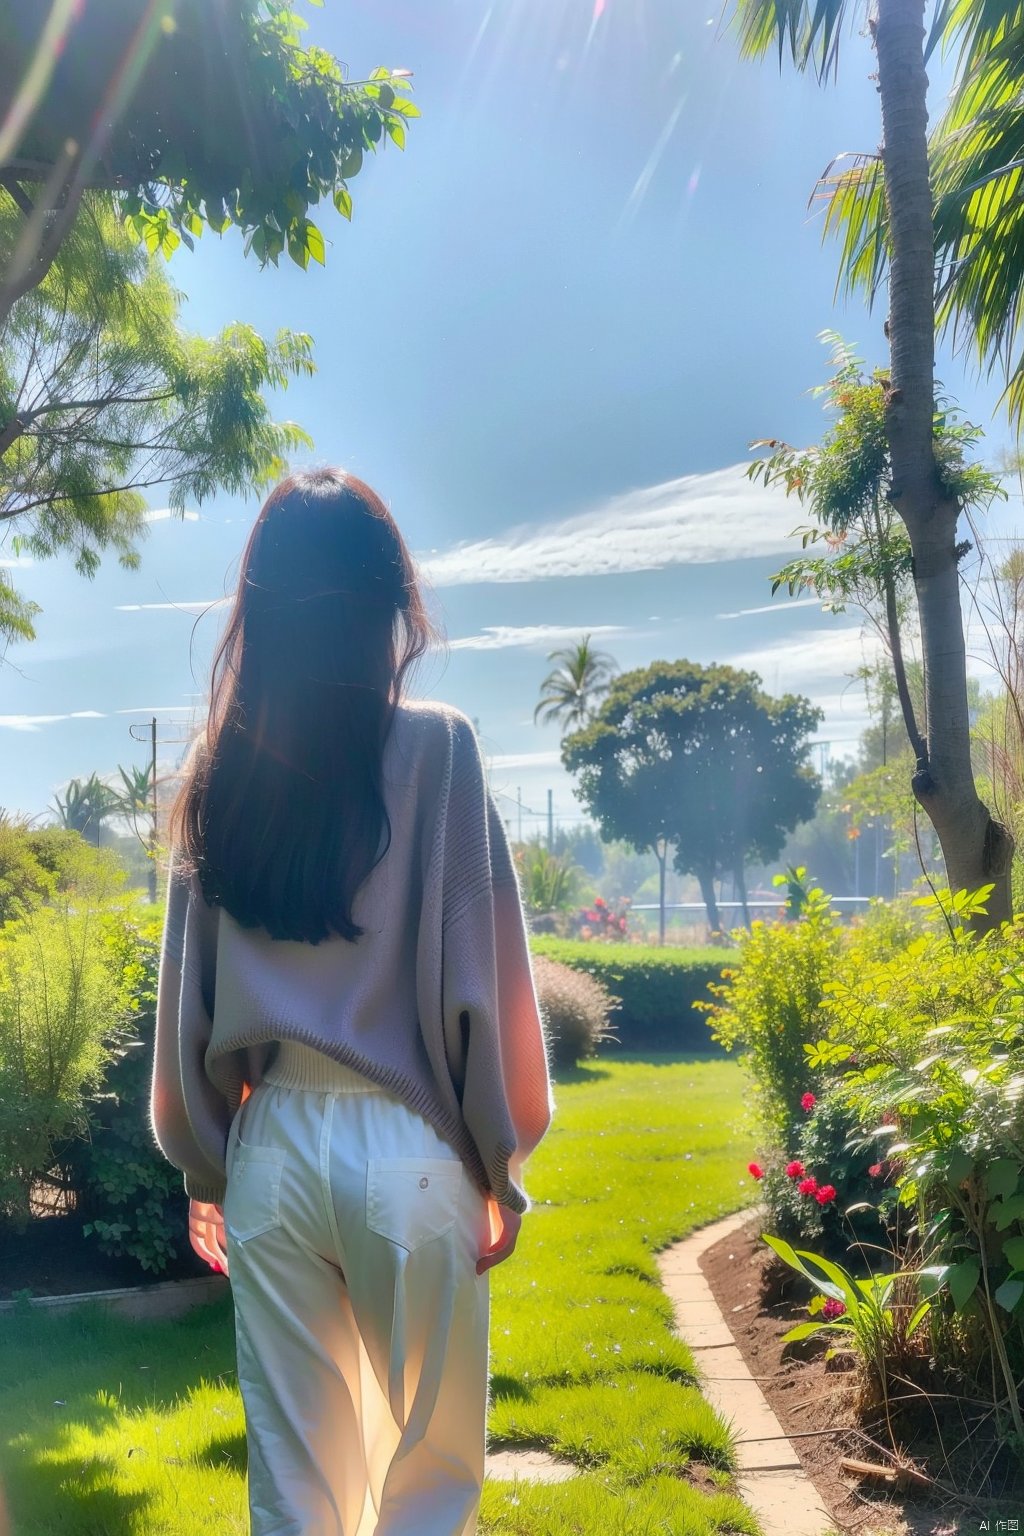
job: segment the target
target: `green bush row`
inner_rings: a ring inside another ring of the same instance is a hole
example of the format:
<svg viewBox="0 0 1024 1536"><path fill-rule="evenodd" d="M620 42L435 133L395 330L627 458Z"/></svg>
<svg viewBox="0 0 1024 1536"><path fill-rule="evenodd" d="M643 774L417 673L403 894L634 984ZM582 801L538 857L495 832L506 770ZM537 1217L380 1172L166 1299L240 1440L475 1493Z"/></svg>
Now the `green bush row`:
<svg viewBox="0 0 1024 1536"><path fill-rule="evenodd" d="M694 1004L709 1001L709 984L720 981L723 968L735 963L735 952L708 948L687 950L628 944L619 945L536 936L530 941L533 953L559 962L594 977L621 1003L610 1019L616 1037L601 1047L629 1052L714 1050L715 1046L705 1017Z"/></svg>

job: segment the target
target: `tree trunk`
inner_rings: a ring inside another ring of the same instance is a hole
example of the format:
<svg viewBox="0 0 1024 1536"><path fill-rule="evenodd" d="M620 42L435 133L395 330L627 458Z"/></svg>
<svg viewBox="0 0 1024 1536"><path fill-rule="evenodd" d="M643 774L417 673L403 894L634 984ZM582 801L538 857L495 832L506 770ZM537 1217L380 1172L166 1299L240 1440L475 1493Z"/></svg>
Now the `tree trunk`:
<svg viewBox="0 0 1024 1536"><path fill-rule="evenodd" d="M1008 831L994 820L977 795L972 768L965 651L956 546L959 507L942 489L933 449L935 312L932 204L928 159L924 20L925 0L879 0L872 29L876 51L883 131L882 155L891 245L889 285L890 386L885 409L892 469L891 498L908 531L913 557L925 679L924 738L913 781L914 794L937 830L952 891L995 885L981 927L991 927L1011 916L1010 869L1013 847Z"/></svg>
<svg viewBox="0 0 1024 1536"><path fill-rule="evenodd" d="M712 933L718 933L722 931L714 885L714 877L713 872L698 872L698 877L701 893L706 909L709 927Z"/></svg>
<svg viewBox="0 0 1024 1536"><path fill-rule="evenodd" d="M659 865L659 944L664 947L666 932L666 870L668 851L668 845L667 841L660 846L656 843L654 849Z"/></svg>
<svg viewBox="0 0 1024 1536"><path fill-rule="evenodd" d="M735 888L741 904L743 922L748 931L751 927L751 921L748 903L748 895L745 876L745 868L742 858L734 873Z"/></svg>

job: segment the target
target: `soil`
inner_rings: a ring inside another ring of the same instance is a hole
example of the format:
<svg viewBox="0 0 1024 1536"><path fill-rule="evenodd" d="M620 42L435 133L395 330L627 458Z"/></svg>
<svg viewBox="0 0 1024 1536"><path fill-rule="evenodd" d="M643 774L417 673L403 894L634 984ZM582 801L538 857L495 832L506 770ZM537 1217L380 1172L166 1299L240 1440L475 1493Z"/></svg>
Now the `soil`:
<svg viewBox="0 0 1024 1536"><path fill-rule="evenodd" d="M81 1219L72 1214L33 1219L23 1234L0 1230L0 1301L27 1290L33 1297L61 1295L157 1283L167 1280L207 1276L212 1272L185 1242L180 1245L177 1258L160 1275L144 1271L135 1259L114 1259L103 1256L95 1240L83 1236Z"/></svg>
<svg viewBox="0 0 1024 1536"><path fill-rule="evenodd" d="M1024 1532L1024 1500L1016 1500L1016 1508L959 1504L943 1496L900 1495L877 1482L842 1473L840 1462L844 1456L881 1466L892 1462L881 1449L886 1437L878 1415L857 1417L855 1377L841 1356L827 1362L820 1342L785 1345L780 1340L792 1325L807 1320L808 1287L778 1263L760 1239L757 1225L713 1245L700 1261L702 1269L748 1367L784 1429L839 1531L871 1536L961 1536L983 1529L1017 1529L1005 1517L1017 1517ZM927 1446L922 1435L916 1443L910 1431L906 1445L915 1466L927 1467L935 1477L934 1442ZM948 1402L935 1402L937 1414L948 1410Z"/></svg>

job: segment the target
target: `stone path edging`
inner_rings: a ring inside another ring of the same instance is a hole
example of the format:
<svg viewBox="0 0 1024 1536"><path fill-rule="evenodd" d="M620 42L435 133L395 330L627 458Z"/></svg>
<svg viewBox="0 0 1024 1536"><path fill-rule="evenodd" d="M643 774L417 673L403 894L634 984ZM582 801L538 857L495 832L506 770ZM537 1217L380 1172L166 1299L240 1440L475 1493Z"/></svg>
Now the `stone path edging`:
<svg viewBox="0 0 1024 1536"><path fill-rule="evenodd" d="M52 1316L76 1311L84 1307L96 1306L123 1318L140 1321L176 1319L196 1307L212 1301L225 1293L228 1282L224 1276L212 1275L180 1280L159 1282L149 1285L52 1296L28 1297L28 1307ZM0 1301L0 1316L14 1313L20 1303L13 1301Z"/></svg>
<svg viewBox="0 0 1024 1536"><path fill-rule="evenodd" d="M703 1254L721 1239L738 1232L758 1218L745 1211L697 1231L657 1256L663 1285L674 1306L678 1335L691 1347L700 1376L703 1395L729 1423L736 1438L738 1463L737 1488L759 1521L763 1536L820 1536L835 1526L778 1420L750 1372L698 1262Z"/></svg>

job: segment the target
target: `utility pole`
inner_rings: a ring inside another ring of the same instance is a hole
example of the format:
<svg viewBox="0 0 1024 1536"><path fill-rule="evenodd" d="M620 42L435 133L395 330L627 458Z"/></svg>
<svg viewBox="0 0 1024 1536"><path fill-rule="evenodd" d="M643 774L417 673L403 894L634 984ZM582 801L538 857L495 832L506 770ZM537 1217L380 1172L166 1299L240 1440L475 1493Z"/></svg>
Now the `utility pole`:
<svg viewBox="0 0 1024 1536"><path fill-rule="evenodd" d="M158 898L157 866L158 834L159 830L157 753L158 743L158 722L155 716L146 724L134 723L128 729L134 741L144 741L146 736L138 733L147 732L149 739L150 753L151 801L151 828L148 843L149 862L148 881L150 901L155 904ZM163 739L162 745L180 744L190 739L188 735L178 735Z"/></svg>
<svg viewBox="0 0 1024 1536"><path fill-rule="evenodd" d="M549 852L553 852L554 838L553 795L553 790L549 788L547 792L547 840Z"/></svg>

